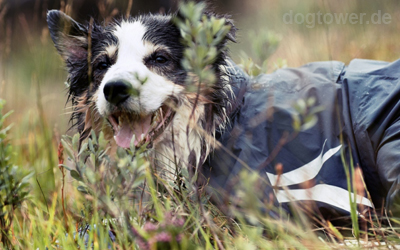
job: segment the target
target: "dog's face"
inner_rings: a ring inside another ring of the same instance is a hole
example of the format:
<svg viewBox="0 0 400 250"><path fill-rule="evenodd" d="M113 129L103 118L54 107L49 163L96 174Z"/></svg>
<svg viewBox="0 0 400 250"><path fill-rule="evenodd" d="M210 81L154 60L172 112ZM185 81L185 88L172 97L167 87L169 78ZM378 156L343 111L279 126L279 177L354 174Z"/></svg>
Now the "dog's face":
<svg viewBox="0 0 400 250"><path fill-rule="evenodd" d="M98 89L94 95L97 109L101 116L107 118L112 125L114 132L114 137L118 145L122 147L129 147L133 136L135 147L145 142L154 142L168 124L174 114L171 100L178 100L181 93L185 90L184 85L186 73L180 66L183 48L179 40L179 31L171 22L171 18L166 16L147 16L130 21L123 21L112 28L110 32L117 42L105 47L94 64L94 72L100 75L98 82Z"/></svg>
<svg viewBox="0 0 400 250"><path fill-rule="evenodd" d="M218 81L206 94L200 93L200 98L193 94L186 91L185 85L187 73L181 66L184 48L181 42L181 33L172 20L173 16L163 15L147 15L120 21L104 26L98 25L92 22L85 26L76 22L68 16L59 11L50 11L47 16L51 36L58 50L66 62L69 73L70 95L75 106L75 112L73 118L77 118L78 129L83 135L93 128L98 130L104 120L112 128L115 140L119 146L127 148L133 140L135 147L147 143L151 146L161 141L171 141L167 138L173 134L179 137L179 133L190 135L186 132L177 130L173 132L170 125L172 120L183 129L187 127L189 120L189 116L195 118L195 125L203 125L208 122L214 123L218 116L224 112L221 106L223 99L227 97L222 85L222 81ZM212 65L219 78L222 74L219 67L224 63L225 58L222 52ZM226 39L233 39L233 30L219 46L224 46ZM196 102L198 107L192 107ZM178 110L183 107L183 111Z"/></svg>
<svg viewBox="0 0 400 250"><path fill-rule="evenodd" d="M166 102L170 100L177 100L184 88L186 73L180 66L183 48L180 42L180 35L179 31L172 22L170 16L145 16L114 24L108 27L93 26L91 43L92 61L90 65L92 73L92 84L88 83L87 94L95 106L95 111L108 120L114 131L114 138L119 146L127 148L134 136L134 144L138 147L141 143L154 141L173 116L172 108ZM60 12L51 11L48 16L53 37L59 49L74 73L75 70L83 70L73 64L75 60L88 61L89 40L85 35L87 29ZM64 31L59 29L61 24L70 30Z"/></svg>

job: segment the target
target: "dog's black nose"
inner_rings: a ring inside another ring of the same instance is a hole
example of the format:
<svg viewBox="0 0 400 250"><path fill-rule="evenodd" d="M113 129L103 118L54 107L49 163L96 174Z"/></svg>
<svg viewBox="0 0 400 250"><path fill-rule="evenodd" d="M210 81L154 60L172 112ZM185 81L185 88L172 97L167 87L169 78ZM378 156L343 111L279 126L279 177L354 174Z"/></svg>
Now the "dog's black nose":
<svg viewBox="0 0 400 250"><path fill-rule="evenodd" d="M105 85L103 90L106 100L111 103L117 105L123 102L130 97L132 88L129 84L125 83L122 81L111 81L113 82L109 82Z"/></svg>

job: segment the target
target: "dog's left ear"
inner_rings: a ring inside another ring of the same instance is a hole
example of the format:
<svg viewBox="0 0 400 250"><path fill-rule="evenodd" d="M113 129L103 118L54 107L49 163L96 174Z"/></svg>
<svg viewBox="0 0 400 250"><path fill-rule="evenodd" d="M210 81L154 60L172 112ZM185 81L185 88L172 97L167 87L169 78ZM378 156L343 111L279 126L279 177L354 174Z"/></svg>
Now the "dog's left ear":
<svg viewBox="0 0 400 250"><path fill-rule="evenodd" d="M50 10L47 15L47 21L51 37L58 51L65 60L71 60L71 58L78 60L87 59L88 37L88 32L87 28L59 10Z"/></svg>

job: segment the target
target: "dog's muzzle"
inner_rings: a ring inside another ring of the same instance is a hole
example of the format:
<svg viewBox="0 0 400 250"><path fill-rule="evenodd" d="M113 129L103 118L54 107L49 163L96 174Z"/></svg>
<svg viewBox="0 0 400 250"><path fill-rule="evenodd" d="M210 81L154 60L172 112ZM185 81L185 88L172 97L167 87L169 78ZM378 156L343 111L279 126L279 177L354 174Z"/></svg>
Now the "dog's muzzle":
<svg viewBox="0 0 400 250"><path fill-rule="evenodd" d="M162 133L171 120L174 115L171 108L167 105L163 105L151 113L134 111L129 109L128 100L131 97L135 98L139 96L139 91L133 88L132 85L122 80L114 80L106 83L103 89L104 97L111 106L112 112L106 117L114 131L114 138L118 146L125 148L129 148L132 141L136 147L138 147L146 143L151 147L154 140L156 138Z"/></svg>

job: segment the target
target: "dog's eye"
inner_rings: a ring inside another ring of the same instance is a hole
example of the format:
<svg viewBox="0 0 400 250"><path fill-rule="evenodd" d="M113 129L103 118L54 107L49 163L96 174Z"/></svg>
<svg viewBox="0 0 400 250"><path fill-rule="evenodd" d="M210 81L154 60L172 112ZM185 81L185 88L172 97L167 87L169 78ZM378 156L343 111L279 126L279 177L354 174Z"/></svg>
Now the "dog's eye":
<svg viewBox="0 0 400 250"><path fill-rule="evenodd" d="M106 62L102 62L97 65L97 69L101 70L105 70L105 69L109 68L110 64Z"/></svg>
<svg viewBox="0 0 400 250"><path fill-rule="evenodd" d="M163 64L167 62L168 61L166 57L162 56L158 56L155 58L155 62L159 64Z"/></svg>

